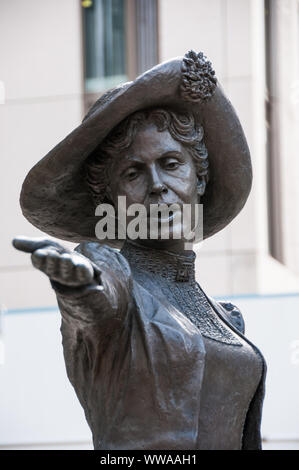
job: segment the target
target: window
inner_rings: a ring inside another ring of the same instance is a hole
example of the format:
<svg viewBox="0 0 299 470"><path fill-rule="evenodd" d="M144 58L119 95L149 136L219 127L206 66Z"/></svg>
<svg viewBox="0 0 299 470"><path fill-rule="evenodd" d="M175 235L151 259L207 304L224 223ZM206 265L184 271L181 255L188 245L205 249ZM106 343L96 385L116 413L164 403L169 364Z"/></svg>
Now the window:
<svg viewBox="0 0 299 470"><path fill-rule="evenodd" d="M94 0L89 7L84 9L85 56L85 91L88 93L96 93L112 87L119 83L127 80L126 69L126 58L124 0Z"/></svg>
<svg viewBox="0 0 299 470"><path fill-rule="evenodd" d="M118 84L133 79L138 75L158 63L158 43L157 39L158 33L157 0L82 0L84 50L86 109L90 106L102 93Z"/></svg>

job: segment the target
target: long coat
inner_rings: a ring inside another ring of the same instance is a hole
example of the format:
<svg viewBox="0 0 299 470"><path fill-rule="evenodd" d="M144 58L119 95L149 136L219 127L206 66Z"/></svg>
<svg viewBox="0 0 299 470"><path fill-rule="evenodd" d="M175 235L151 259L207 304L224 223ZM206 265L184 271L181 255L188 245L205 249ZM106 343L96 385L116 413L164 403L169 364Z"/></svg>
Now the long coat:
<svg viewBox="0 0 299 470"><path fill-rule="evenodd" d="M116 250L93 243L83 243L76 249L89 258L101 275L101 285L78 289L66 288L53 282L62 316L61 328L65 361L68 376L84 409L87 421L92 431L95 449L111 450L136 449L196 449L201 389L205 359L202 335L194 324L182 313L169 304L163 303L133 279L130 268L125 258ZM248 409L243 432L242 449L261 449L260 427L266 367L263 359L263 373L257 389ZM257 348L244 337L244 323L240 312L230 304L208 300L222 321L254 348L262 358Z"/></svg>

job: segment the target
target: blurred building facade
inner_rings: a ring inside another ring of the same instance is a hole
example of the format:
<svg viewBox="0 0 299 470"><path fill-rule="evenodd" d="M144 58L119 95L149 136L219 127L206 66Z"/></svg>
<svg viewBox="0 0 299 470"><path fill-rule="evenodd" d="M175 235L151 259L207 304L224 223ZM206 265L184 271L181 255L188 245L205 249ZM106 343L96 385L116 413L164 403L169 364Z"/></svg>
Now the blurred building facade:
<svg viewBox="0 0 299 470"><path fill-rule="evenodd" d="M1 230L0 285L2 311L0 361L0 447L19 448L89 448L90 434L81 409L65 374L55 296L46 278L32 268L28 256L12 249L10 240L17 234L36 236L43 235L23 218L18 201L21 185L28 170L81 121L87 108L107 89L122 81L130 80L157 63L185 53L191 49L204 52L212 62L218 78L236 109L247 137L252 156L254 179L252 191L244 210L229 226L197 248L197 272L199 281L207 293L222 298L230 298L241 307L247 324L247 334L264 352L269 366L268 383L263 426L263 436L273 448L299 446L299 321L296 315L299 305L299 191L297 182L299 166L297 155L299 106L299 2L295 0L123 0L12 0L8 2L0 0L0 105L1 138L0 143L2 167L0 188L4 219Z"/></svg>

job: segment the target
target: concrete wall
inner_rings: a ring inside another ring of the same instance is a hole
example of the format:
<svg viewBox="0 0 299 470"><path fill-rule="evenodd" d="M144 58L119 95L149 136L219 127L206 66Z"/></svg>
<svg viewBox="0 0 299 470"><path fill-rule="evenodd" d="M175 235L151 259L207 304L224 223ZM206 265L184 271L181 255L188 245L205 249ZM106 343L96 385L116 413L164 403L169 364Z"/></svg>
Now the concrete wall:
<svg viewBox="0 0 299 470"><path fill-rule="evenodd" d="M5 90L5 103L0 105L0 126L1 130L0 149L2 168L0 175L0 192L2 216L0 254L0 304L10 308L55 305L55 299L46 279L34 270L31 266L29 257L13 249L11 243L13 236L21 234L29 236L42 234L28 223L22 215L19 204L19 196L22 182L31 167L78 124L82 117L81 79L82 69L80 7L78 0L53 0L49 1L29 0L13 0L9 2L0 1L0 78Z"/></svg>
<svg viewBox="0 0 299 470"><path fill-rule="evenodd" d="M281 176L282 198L281 196L282 218L283 261L293 271L299 273L299 220L298 216L299 198L298 176L299 170L298 152L299 138L298 132L299 118L299 24L298 20L299 14L299 3L295 0L275 0L274 5L276 16L276 60L277 64L276 79L277 85L273 91L275 104L277 108L277 127L279 131L279 138L276 143L281 156L279 163Z"/></svg>

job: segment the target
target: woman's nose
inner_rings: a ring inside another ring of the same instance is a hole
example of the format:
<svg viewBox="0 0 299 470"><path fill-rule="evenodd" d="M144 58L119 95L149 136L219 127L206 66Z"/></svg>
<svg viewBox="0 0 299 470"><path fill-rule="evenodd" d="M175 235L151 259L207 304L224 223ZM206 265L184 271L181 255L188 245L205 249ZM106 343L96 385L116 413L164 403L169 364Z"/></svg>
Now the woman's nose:
<svg viewBox="0 0 299 470"><path fill-rule="evenodd" d="M151 178L150 193L151 195L158 194L167 193L168 191L166 187L158 173L154 168L151 172Z"/></svg>

